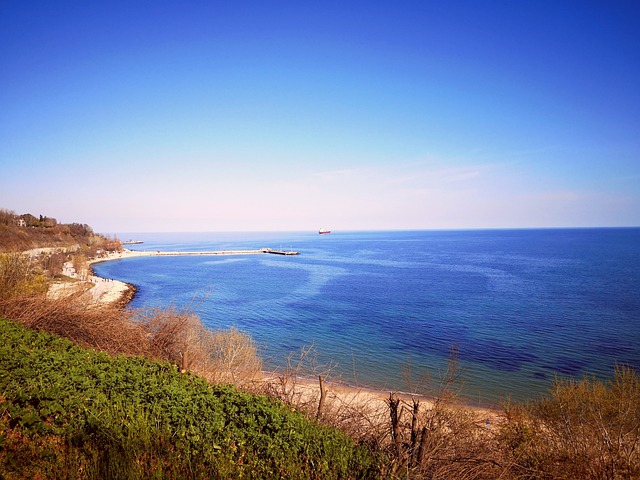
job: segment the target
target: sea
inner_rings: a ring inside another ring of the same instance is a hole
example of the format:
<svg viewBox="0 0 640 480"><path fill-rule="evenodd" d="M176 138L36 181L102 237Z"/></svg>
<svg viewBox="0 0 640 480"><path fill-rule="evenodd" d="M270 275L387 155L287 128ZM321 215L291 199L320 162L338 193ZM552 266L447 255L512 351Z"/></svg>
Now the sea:
<svg viewBox="0 0 640 480"><path fill-rule="evenodd" d="M496 405L507 400L524 401L541 398L556 379L581 379L586 376L606 381L622 366L640 369L640 228L600 228L596 229L544 229L425 231L335 231L324 236L314 232L236 233L120 233L119 239L136 239L145 243L126 246L133 250L164 251L203 251L270 248L300 252L294 256L267 254L224 256L150 256L104 262L93 266L97 275L134 284L138 290L129 307L135 308L175 306L193 311L209 329L236 328L250 335L260 350L266 369L282 371L304 357L304 372L328 371L332 380L363 388L440 395L444 386L457 392L467 402L480 405ZM446 379L449 365L458 365L453 383Z"/></svg>

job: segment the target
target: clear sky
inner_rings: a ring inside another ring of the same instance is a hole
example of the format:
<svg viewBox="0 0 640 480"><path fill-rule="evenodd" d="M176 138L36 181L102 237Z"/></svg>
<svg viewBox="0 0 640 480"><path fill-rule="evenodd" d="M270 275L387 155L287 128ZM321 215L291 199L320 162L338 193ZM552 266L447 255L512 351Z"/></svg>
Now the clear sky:
<svg viewBox="0 0 640 480"><path fill-rule="evenodd" d="M20 213L45 214L64 222L86 222L100 232L188 231L343 230L608 226L640 226L640 4L637 0L335 1L53 1L3 0L0 4L0 206Z"/></svg>

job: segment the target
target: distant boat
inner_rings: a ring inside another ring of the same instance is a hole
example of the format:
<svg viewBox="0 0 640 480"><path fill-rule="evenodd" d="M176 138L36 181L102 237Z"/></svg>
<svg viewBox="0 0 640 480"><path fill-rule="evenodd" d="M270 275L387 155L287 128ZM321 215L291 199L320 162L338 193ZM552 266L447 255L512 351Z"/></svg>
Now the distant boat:
<svg viewBox="0 0 640 480"><path fill-rule="evenodd" d="M331 232L332 231L322 228L320 228L319 233L320 234L330 234Z"/></svg>

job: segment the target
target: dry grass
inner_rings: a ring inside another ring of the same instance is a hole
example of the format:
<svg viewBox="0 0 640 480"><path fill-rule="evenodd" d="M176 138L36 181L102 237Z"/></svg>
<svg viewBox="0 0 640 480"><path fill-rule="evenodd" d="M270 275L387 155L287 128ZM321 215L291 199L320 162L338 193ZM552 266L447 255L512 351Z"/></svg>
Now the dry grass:
<svg viewBox="0 0 640 480"><path fill-rule="evenodd" d="M387 407L383 396L370 390L343 385L333 374L336 365L320 363L315 345L311 344L287 356L285 370L269 373L262 382L253 386L253 390L279 399L295 410L326 424L342 430L359 443L370 445L373 450L378 449L385 440L388 430L388 416Z"/></svg>
<svg viewBox="0 0 640 480"><path fill-rule="evenodd" d="M452 348L447 368L435 376L425 373L418 382L410 380L410 371L405 371L405 377L415 391L423 394L402 398L392 393L388 398L390 430L390 441L387 449L392 460L388 473L394 478L458 479L463 480L506 478L508 467L493 429L486 424L487 411L464 407L459 396L462 385L463 372L458 364L458 348Z"/></svg>
<svg viewBox="0 0 640 480"><path fill-rule="evenodd" d="M114 307L90 308L90 304L78 295L57 299L46 298L44 295L30 296L25 295L4 300L0 304L0 316L19 322L29 328L50 332L70 339L81 346L95 348L112 354L147 355L152 354L145 330L142 327L131 322L127 313Z"/></svg>
<svg viewBox="0 0 640 480"><path fill-rule="evenodd" d="M314 345L300 349L299 353L288 357L286 367L283 372L271 375L263 388L265 392L282 400L293 408L345 432L359 443L368 445L372 450L385 453L389 459L383 478L442 479L458 478L464 480L498 478L516 478L509 476L510 457L504 455L498 440L497 429L486 424L487 412L469 408L461 404L458 394L460 387L460 371L457 361L457 351L453 349L449 367L438 376L423 375L419 382L413 381L415 396L393 394L385 396L380 392L344 386L330 378L334 366L318 364ZM491 414L494 421L497 416L495 412Z"/></svg>
<svg viewBox="0 0 640 480"><path fill-rule="evenodd" d="M261 360L251 337L234 329L213 332L205 328L197 317L187 311L181 311L174 308L139 311L122 309L115 306L97 304L89 301L80 293L59 299L48 298L44 295L25 295L13 297L0 301L0 316L20 322L27 327L42 330L68 338L80 345L114 354L143 355L151 358L170 362L200 375L214 382L234 383L240 386L252 382L261 371Z"/></svg>

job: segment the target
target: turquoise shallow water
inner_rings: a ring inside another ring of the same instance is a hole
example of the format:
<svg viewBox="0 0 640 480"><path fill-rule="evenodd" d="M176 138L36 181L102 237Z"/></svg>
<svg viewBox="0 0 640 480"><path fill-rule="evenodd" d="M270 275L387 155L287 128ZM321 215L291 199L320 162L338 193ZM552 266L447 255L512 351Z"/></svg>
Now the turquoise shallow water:
<svg viewBox="0 0 640 480"><path fill-rule="evenodd" d="M260 345L267 365L282 366L287 355L313 343L322 362L336 365L334 371L343 381L380 388L408 390L428 374L434 379L445 366L451 347L458 347L464 382L464 395L471 401L490 404L508 395L515 399L532 398L546 391L555 375L579 377L587 373L608 379L617 362L640 368L640 229L604 229L376 232L295 233L181 234L119 234L120 238L138 238L146 243L130 247L141 250L210 250L269 247L299 250L300 256L256 255L220 257L146 257L108 262L94 266L97 274L135 284L139 289L131 307L193 304L204 323L213 328L234 326L251 334Z"/></svg>

